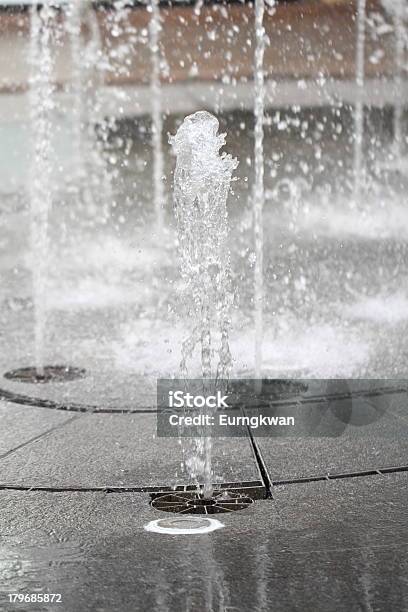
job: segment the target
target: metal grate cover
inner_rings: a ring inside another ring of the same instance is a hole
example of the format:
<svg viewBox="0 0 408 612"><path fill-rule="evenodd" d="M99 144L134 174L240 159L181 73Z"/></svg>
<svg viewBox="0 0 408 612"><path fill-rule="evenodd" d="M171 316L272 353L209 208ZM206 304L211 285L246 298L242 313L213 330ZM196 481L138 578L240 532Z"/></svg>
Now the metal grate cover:
<svg viewBox="0 0 408 612"><path fill-rule="evenodd" d="M240 494L227 491L218 491L210 498L205 498L198 491L186 492L158 495L150 502L153 508L166 512L170 512L180 514L204 514L202 515L225 513L242 510L253 504L253 500L249 497Z"/></svg>
<svg viewBox="0 0 408 612"><path fill-rule="evenodd" d="M38 374L36 367L25 367L9 371L4 374L4 378L19 382L35 384L40 384L58 382L66 382L85 377L86 373L85 369L72 367L70 366L57 365L53 366L44 366L42 375Z"/></svg>

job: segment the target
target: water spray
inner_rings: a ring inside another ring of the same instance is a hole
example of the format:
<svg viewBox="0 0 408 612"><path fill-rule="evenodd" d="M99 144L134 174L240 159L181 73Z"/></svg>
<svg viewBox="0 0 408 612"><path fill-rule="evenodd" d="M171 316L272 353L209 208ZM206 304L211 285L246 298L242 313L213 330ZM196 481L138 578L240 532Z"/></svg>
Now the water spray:
<svg viewBox="0 0 408 612"><path fill-rule="evenodd" d="M201 111L187 117L176 133L170 140L177 158L174 180L174 198L182 276L185 283L185 293L189 317L192 321L192 331L182 345L181 378L188 378L188 363L197 347L201 350L201 368L204 389L210 377L221 379L228 378L232 362L229 344L230 310L233 300L228 243L228 218L226 206L233 171L238 165L238 161L225 153L218 153L225 143L225 134L218 135L219 121L208 112ZM204 481L204 497L212 496L211 437L207 435L196 441L196 446L204 458L200 466ZM218 354L217 365L213 368L214 349ZM215 334L219 337L218 346L213 348ZM194 467L195 472L199 461L195 452Z"/></svg>

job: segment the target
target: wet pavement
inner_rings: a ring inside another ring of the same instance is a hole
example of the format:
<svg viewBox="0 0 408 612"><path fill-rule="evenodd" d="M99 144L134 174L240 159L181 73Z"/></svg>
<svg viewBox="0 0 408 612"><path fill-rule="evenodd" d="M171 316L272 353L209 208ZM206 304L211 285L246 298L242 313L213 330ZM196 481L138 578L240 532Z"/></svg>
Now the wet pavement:
<svg viewBox="0 0 408 612"><path fill-rule="evenodd" d="M323 394L315 403L311 400L304 404L289 403L272 411L274 415L293 415L297 422L296 432L290 433L280 431L273 438L267 430L262 436L262 430L254 430L253 435L274 482L288 479L311 478L393 468L408 465L408 392L398 392L397 385L402 383L394 383L394 389L390 383L378 391L378 395L368 391L375 388L375 381L365 381L367 394L359 395L357 390L347 393L348 386L346 381L329 381L328 386L334 392L330 399ZM265 409L256 408L245 410L248 415L266 413ZM352 381L350 387L356 387L356 381Z"/></svg>
<svg viewBox="0 0 408 612"><path fill-rule="evenodd" d="M121 611L245 611L294 610L315 612L375 610L383 612L408 610L407 552L408 452L408 390L404 390L404 380L385 385L385 381L327 381L324 394L317 394L322 385L312 381L302 397L278 399L262 412L272 414L294 414L301 424L296 436L265 437L254 429L246 438L214 439L214 465L216 485L252 480L265 494L244 510L215 516L225 527L208 535L166 535L145 532L148 522L170 515L150 507L150 493L177 484L191 484L181 468L181 451L177 438L158 438L155 434L155 413L85 414L2 402L0 477L0 610ZM61 604L11 604L8 597L14 593L61 593ZM251 416L260 410L251 406L245 410Z"/></svg>
<svg viewBox="0 0 408 612"><path fill-rule="evenodd" d="M148 494L60 493L0 491L1 567L1 610L85 610L113 612L158 610L163 611L250 611L257 612L299 610L330 612L370 610L383 611L407 609L407 474L392 474L347 480L293 485L273 488L274 498L256 502L248 510L220 516L225 528L207 535L173 536L144 532L144 525L162 514L150 507ZM62 603L57 605L11 605L7 602L8 594L41 592L62 593Z"/></svg>
<svg viewBox="0 0 408 612"><path fill-rule="evenodd" d="M182 449L177 438L157 438L156 433L156 415L139 414L125 415L76 415L72 413L63 413L62 424L23 445L3 460L1 467L1 482L26 487L60 487L75 488L130 487L139 491L147 487L168 487L191 483L182 469ZM214 471L219 482L258 482L260 478L249 439L214 439L213 448ZM11 403L8 408L10 414L15 408ZM48 414L54 414L53 410L44 410ZM29 414L32 408L26 408Z"/></svg>

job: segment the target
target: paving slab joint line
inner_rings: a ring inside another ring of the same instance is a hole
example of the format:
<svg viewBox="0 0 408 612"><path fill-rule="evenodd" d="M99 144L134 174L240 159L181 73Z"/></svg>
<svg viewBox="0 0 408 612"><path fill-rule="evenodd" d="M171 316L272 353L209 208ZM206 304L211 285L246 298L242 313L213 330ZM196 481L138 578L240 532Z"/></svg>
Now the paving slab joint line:
<svg viewBox="0 0 408 612"><path fill-rule="evenodd" d="M279 399L268 400L267 404L276 407L282 406L287 407L320 403L337 400L337 401L359 397L367 398L376 397L384 395L395 395L403 393L407 393L408 389L407 385L402 387L383 387L376 389L357 390L346 392L329 394L325 393L295 398ZM245 406L245 409L250 410L259 409L260 405L255 405L251 406Z"/></svg>
<svg viewBox="0 0 408 612"><path fill-rule="evenodd" d="M329 473L324 475L304 477L275 480L270 481L272 486L279 486L295 484L303 484L315 482L328 481L344 479L358 478L370 476L381 476L396 473L408 472L408 466L399 466L380 468L376 468L369 470L364 470L355 472L333 473Z"/></svg>
<svg viewBox="0 0 408 612"><path fill-rule="evenodd" d="M154 414L160 412L156 405L142 406L135 408L122 408L124 409L88 404L83 404L74 402L65 404L54 400L37 397L33 397L6 389L0 388L0 400L14 404L71 412L101 414ZM283 406L287 407L317 403L322 403L333 400L337 400L348 399L352 397L375 397L383 395L391 395L405 393L408 391L408 385L396 387L382 387L375 389L357 390L344 393L324 394L320 394L292 399L294 398L268 400L268 404L276 407ZM245 406L245 409L250 410L257 409L265 404L261 404L258 406Z"/></svg>
<svg viewBox="0 0 408 612"><path fill-rule="evenodd" d="M9 403L32 407L48 409L53 409L61 411L91 414L153 414L157 413L157 408L142 407L133 409L118 409L105 407L96 405L73 403L69 403L65 404L49 399L33 397L4 389L0 389L0 400Z"/></svg>
<svg viewBox="0 0 408 612"><path fill-rule="evenodd" d="M29 439L4 453L0 457L0 461L6 458L11 455L15 452L43 438L57 430L62 428L69 423L81 417L77 415L74 415L63 422L58 424L51 428Z"/></svg>
<svg viewBox="0 0 408 612"><path fill-rule="evenodd" d="M240 488L247 486L258 487L263 484L266 490L264 497L258 498L261 500L273 499L272 488L285 485L298 484L305 484L309 483L362 477L383 475L408 472L408 465L398 466L353 472L287 479L275 480L270 480L268 490L265 481L263 483L255 481L248 482L222 483L219 488L231 489ZM154 493L163 494L176 491L185 490L195 490L195 486L191 485L180 485L175 489L171 487L149 486L102 486L98 487L74 486L52 487L42 486L16 485L4 483L0 485L0 491L7 490L12 490L24 492L46 492L50 493L95 492L111 494L130 493ZM257 448L256 443L253 449L255 454Z"/></svg>
<svg viewBox="0 0 408 612"><path fill-rule="evenodd" d="M103 493L110 494L133 493L145 493L157 495L166 495L170 493L179 493L184 492L197 491L196 485L178 485L177 487L163 486L82 486L75 485L57 486L23 485L4 483L0 485L0 491L5 490L28 492L67 493L77 492L82 493ZM263 484L259 481L237 482L218 483L214 485L219 490L241 490L254 500L263 499L260 495L259 489L263 488Z"/></svg>
<svg viewBox="0 0 408 612"><path fill-rule="evenodd" d="M268 499L273 498L272 491L272 481L269 474L267 467L261 452L255 440L250 427L247 425L247 430L252 451L261 477L265 488L265 498Z"/></svg>

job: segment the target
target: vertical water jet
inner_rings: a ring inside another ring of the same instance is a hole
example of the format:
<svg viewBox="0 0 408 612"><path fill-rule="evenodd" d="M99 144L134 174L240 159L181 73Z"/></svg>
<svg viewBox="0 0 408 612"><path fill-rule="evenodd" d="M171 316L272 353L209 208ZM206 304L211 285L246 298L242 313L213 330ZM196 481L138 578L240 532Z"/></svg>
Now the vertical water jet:
<svg viewBox="0 0 408 612"><path fill-rule="evenodd" d="M160 44L161 21L160 14L159 0L150 0L150 6L151 16L149 24L151 60L152 65L151 70L150 86L152 110L151 114L152 128L153 164L153 198L157 229L159 233L162 231L164 220L164 186L163 182L164 168L164 163L162 141L163 123L161 89L161 67Z"/></svg>
<svg viewBox="0 0 408 612"><path fill-rule="evenodd" d="M104 83L104 74L100 64L102 48L99 26L93 5L91 0L69 0L66 9L66 29L69 41L71 68L71 77L69 82L70 104L67 114L70 124L72 148L72 167L70 175L71 189L89 218L105 222L109 216L112 199L112 186L111 175L107 168L103 146L98 134L106 141L107 137L106 120L102 115L100 96L100 90Z"/></svg>
<svg viewBox="0 0 408 612"><path fill-rule="evenodd" d="M228 218L226 203L233 171L237 166L237 160L225 153L219 154L219 149L225 145L225 134L218 134L219 121L205 110L186 117L176 134L170 140L177 158L174 180L174 204L178 235L182 277L185 282L189 313L193 321L193 330L183 344L182 351L181 373L185 377L189 358L199 344L201 352L201 367L203 379L207 379L214 375L223 378L228 376L231 366L231 356L229 346L230 309L233 297L231 286L230 259L228 244ZM215 371L212 364L213 338L215 330L219 334L218 361Z"/></svg>
<svg viewBox="0 0 408 612"><path fill-rule="evenodd" d="M405 21L408 15L408 5L406 0L382 0L382 4L387 12L392 16L394 35L394 110L393 126L394 128L393 155L394 161L400 167L404 153L403 146L404 142L403 127L403 118L404 102L402 94L401 96L403 82L404 64L404 56L406 44L406 30Z"/></svg>
<svg viewBox="0 0 408 612"><path fill-rule="evenodd" d="M52 116L55 108L53 75L54 69L54 59L53 44L55 33L55 13L50 0L44 0L42 7L32 6L30 18L30 91L29 95L30 109L30 121L33 152L31 157L30 180L31 240L31 251L35 329L34 364L38 378L44 376L44 367L45 339L47 316L47 305L46 300L49 257L49 243L48 232L49 216L53 201L52 166L54 154L52 141L53 127Z"/></svg>
<svg viewBox="0 0 408 612"><path fill-rule="evenodd" d="M230 257L228 245L228 217L226 205L233 170L237 167L237 160L224 153L218 153L225 143L225 134L218 134L219 122L209 112L201 111L187 117L176 133L170 140L177 158L174 180L174 204L177 226L182 278L185 284L185 300L188 310L187 314L191 322L191 332L182 344L181 377L188 378L188 363L196 349L200 350L201 372L205 391L211 378L224 379L229 376L232 362L229 344L230 313L233 297L231 284ZM200 439L195 440L195 447L189 467L192 475L204 481L203 495L207 497L212 496L211 436L205 431ZM214 352L218 352L217 364L213 365Z"/></svg>
<svg viewBox="0 0 408 612"><path fill-rule="evenodd" d="M84 94L86 87L84 76L81 39L82 23L86 2L83 4L75 0L70 0L67 6L66 13L66 28L68 33L71 59L71 78L70 82L71 98L71 111L70 111L72 143L73 149L73 181L79 185L83 182L84 178L83 173L83 132L85 117L84 118L86 101Z"/></svg>
<svg viewBox="0 0 408 612"><path fill-rule="evenodd" d="M403 131L402 127L403 111L403 100L401 94L402 84L403 80L405 39L404 16L406 5L402 0L395 0L394 24L395 38L395 64L394 83L395 95L394 118L394 154L397 162L400 162L403 155Z"/></svg>
<svg viewBox="0 0 408 612"><path fill-rule="evenodd" d="M364 127L364 96L365 74L365 49L366 27L366 0L358 0L357 11L356 58L356 76L355 80L356 84L356 96L354 126L354 163L353 167L354 183L354 205L358 205L361 195L365 169L363 163Z"/></svg>
<svg viewBox="0 0 408 612"><path fill-rule="evenodd" d="M264 152L263 148L264 130L264 111L265 101L264 78L264 52L265 48L264 11L264 0L255 0L255 35L256 41L254 63L254 105L255 125L254 140L255 179L253 197L254 234L255 250L254 283L254 312L255 334L255 378L260 379L262 375L262 350L263 328L263 295L264 291L263 280L263 219L264 197Z"/></svg>

